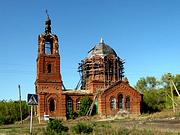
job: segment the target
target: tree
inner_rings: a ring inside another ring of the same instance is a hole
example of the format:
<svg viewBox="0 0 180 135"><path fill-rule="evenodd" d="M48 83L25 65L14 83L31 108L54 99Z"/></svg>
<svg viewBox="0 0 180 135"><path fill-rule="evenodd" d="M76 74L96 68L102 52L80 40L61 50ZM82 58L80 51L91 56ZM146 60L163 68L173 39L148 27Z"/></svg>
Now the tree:
<svg viewBox="0 0 180 135"><path fill-rule="evenodd" d="M136 84L135 89L136 89L143 93L147 90L147 83L144 77L143 77L139 79Z"/></svg>
<svg viewBox="0 0 180 135"><path fill-rule="evenodd" d="M168 73L164 74L161 78L161 81L160 81L163 88L166 89L170 89L170 77L173 81L174 80L174 76L172 75L173 74Z"/></svg>
<svg viewBox="0 0 180 135"><path fill-rule="evenodd" d="M152 89L156 89L159 85L159 81L154 77L146 77L147 88L150 90Z"/></svg>
<svg viewBox="0 0 180 135"><path fill-rule="evenodd" d="M180 74L177 74L174 79L174 82L176 86L180 93Z"/></svg>
<svg viewBox="0 0 180 135"><path fill-rule="evenodd" d="M165 96L166 94L162 88L162 90L158 90L152 89L152 90L144 92L143 99L143 112L150 112L148 113L160 111L164 109L165 107L166 109L166 96Z"/></svg>
<svg viewBox="0 0 180 135"><path fill-rule="evenodd" d="M146 91L150 90L155 89L158 87L159 87L159 82L156 78L152 76L150 78L149 76L145 78L143 77L138 80L135 87L136 89L143 93Z"/></svg>
<svg viewBox="0 0 180 135"><path fill-rule="evenodd" d="M0 102L0 125L3 124L11 124L15 122L16 121L20 120L20 116L19 107L20 103L19 105L19 101L10 101L12 100L8 101L3 100L1 101ZM28 105L27 105L26 101L22 101L22 111L23 119L27 117L29 113L28 109Z"/></svg>
<svg viewBox="0 0 180 135"><path fill-rule="evenodd" d="M87 96L82 98L81 97L80 104L81 102L80 107L80 108L78 112L78 115L81 116L85 116L87 113L92 103L92 100Z"/></svg>
<svg viewBox="0 0 180 135"><path fill-rule="evenodd" d="M149 112L149 113L163 110L163 109L167 108L170 102L170 99L168 98L167 97L168 92L167 89L169 86L168 81L168 77L170 77L166 74L162 77L161 81L158 81L155 77L151 76L149 76L145 78L144 77L139 79L135 87L138 90L143 93L143 112Z"/></svg>

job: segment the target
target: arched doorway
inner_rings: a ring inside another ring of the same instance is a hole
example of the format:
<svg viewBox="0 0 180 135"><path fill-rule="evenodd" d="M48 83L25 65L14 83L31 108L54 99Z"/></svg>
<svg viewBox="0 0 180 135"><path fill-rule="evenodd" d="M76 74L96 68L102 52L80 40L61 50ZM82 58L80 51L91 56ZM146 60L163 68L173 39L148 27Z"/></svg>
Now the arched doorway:
<svg viewBox="0 0 180 135"><path fill-rule="evenodd" d="M54 112L55 110L55 102L53 98L51 100L50 98L49 105L49 110L50 112Z"/></svg>

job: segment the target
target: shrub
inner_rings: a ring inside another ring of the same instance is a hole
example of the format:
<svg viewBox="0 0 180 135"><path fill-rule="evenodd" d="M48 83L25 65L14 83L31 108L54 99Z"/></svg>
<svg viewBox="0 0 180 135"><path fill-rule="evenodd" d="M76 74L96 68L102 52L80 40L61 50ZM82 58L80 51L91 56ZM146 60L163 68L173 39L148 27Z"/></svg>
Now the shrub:
<svg viewBox="0 0 180 135"><path fill-rule="evenodd" d="M150 91L145 91L143 97L143 110L146 114L146 112L152 113L150 112L156 112L161 111L165 108L167 103L169 103L166 100L166 96L164 92L160 90L148 90Z"/></svg>
<svg viewBox="0 0 180 135"><path fill-rule="evenodd" d="M68 127L64 126L62 123L62 121L55 119L57 120L53 120L49 121L49 122L46 128L45 134L49 135L60 134L63 132L67 132L69 130Z"/></svg>
<svg viewBox="0 0 180 135"><path fill-rule="evenodd" d="M92 103L92 101L89 97L85 96L87 97L83 97L80 101L81 105L80 103L80 108L78 112L78 116L85 116L87 113Z"/></svg>
<svg viewBox="0 0 180 135"><path fill-rule="evenodd" d="M92 126L90 125L88 125L84 123L78 123L78 124L73 127L72 126L72 131L77 134L86 133L88 134L92 132L93 130Z"/></svg>
<svg viewBox="0 0 180 135"><path fill-rule="evenodd" d="M69 112L68 110L67 117L68 119L72 119L76 118L76 113L71 110Z"/></svg>
<svg viewBox="0 0 180 135"><path fill-rule="evenodd" d="M117 134L122 135L129 135L130 131L128 128L120 128L119 130L118 128Z"/></svg>

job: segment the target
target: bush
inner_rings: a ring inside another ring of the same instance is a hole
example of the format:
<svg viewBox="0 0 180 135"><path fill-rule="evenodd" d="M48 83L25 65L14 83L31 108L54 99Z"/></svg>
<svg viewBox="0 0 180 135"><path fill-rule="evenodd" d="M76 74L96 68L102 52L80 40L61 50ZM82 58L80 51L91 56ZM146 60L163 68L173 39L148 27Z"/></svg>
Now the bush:
<svg viewBox="0 0 180 135"><path fill-rule="evenodd" d="M50 135L60 134L64 132L66 132L70 129L68 127L64 126L63 127L62 121L55 119L57 120L53 120L49 121L49 122L46 129L45 134Z"/></svg>
<svg viewBox="0 0 180 135"><path fill-rule="evenodd" d="M92 103L92 101L89 97L85 96L87 97L83 97L80 101L81 105L80 103L80 108L78 112L78 116L85 116L87 113Z"/></svg>
<svg viewBox="0 0 180 135"><path fill-rule="evenodd" d="M77 118L78 114L77 113L72 111L71 109L70 111L68 111L67 115L67 119L73 119Z"/></svg>
<svg viewBox="0 0 180 135"><path fill-rule="evenodd" d="M166 104L170 101L169 98L167 102L166 100L166 96L165 93L162 92L164 91L158 90L148 90L150 91L145 91L143 97L143 112L149 112L149 113L161 111L166 107Z"/></svg>
<svg viewBox="0 0 180 135"><path fill-rule="evenodd" d="M92 132L93 130L92 126L90 125L88 125L84 123L78 123L78 124L73 127L72 126L72 131L77 134L86 133L88 134Z"/></svg>

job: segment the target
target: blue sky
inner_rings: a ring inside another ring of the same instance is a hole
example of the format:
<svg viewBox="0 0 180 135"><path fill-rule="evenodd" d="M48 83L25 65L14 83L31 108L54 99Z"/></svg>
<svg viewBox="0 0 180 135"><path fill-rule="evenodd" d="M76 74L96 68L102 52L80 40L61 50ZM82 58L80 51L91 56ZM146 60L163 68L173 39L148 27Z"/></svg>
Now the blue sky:
<svg viewBox="0 0 180 135"><path fill-rule="evenodd" d="M61 60L61 74L66 88L75 88L75 87L79 80L79 75L77 71L78 63L87 56L87 52L98 43L102 36L105 42L105 43L111 46L122 59L125 59L125 76L127 76L131 85L135 85L139 77L152 76L159 78L165 73L170 72L174 74L180 73L180 0L37 0L32 0L28 1L22 0L3 0L0 5L0 45L1 49L0 58L0 93L0 100L5 99L11 99L15 100L18 99L18 84L21 84L22 98L26 99L28 93L35 93L34 84L36 77L37 38L39 34L44 32L44 25L46 17L45 11L47 8L52 22L52 32L59 36L59 41Z"/></svg>

